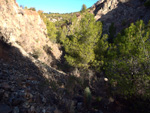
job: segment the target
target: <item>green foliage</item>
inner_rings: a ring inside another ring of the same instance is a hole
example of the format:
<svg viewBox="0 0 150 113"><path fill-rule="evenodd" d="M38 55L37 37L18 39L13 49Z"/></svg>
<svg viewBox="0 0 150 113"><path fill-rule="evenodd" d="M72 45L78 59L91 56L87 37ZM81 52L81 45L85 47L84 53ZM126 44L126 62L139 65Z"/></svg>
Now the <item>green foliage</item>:
<svg viewBox="0 0 150 113"><path fill-rule="evenodd" d="M87 7L86 6L84 3L82 6L81 13L86 12Z"/></svg>
<svg viewBox="0 0 150 113"><path fill-rule="evenodd" d="M62 14L64 15L56 14L44 14L48 17L56 18L63 17L62 21L51 23L42 15L44 19L43 19L47 26L48 33L49 37L54 37L54 39L61 43L64 49L64 57L68 65L78 68L86 69L90 67L99 72L103 71L108 78L112 88L114 94L121 95L126 98L135 97L140 97L146 99L150 97L150 61L149 57L150 45L150 21L148 25L144 25L143 21L138 21L134 24L132 23L129 28L127 28L121 33L115 36L116 30L114 24L112 23L109 29L109 35L105 34L101 37L102 31L102 22L96 22L93 15L86 12L86 7L82 7L81 12L85 12L81 16L81 21L73 14ZM60 28L60 26L65 23L66 24L64 27ZM67 26L67 24L71 22L71 25ZM122 22L123 26L126 23ZM88 97L85 93L85 97L89 98ZM86 87L85 92L88 90ZM57 38L55 37L57 32Z"/></svg>
<svg viewBox="0 0 150 113"><path fill-rule="evenodd" d="M115 37L116 31L116 27L115 29L114 23L112 23L109 28L109 38L108 39L109 43L113 43Z"/></svg>
<svg viewBox="0 0 150 113"><path fill-rule="evenodd" d="M133 57L143 58L148 56L148 49L149 45L148 47L149 42L148 40L149 36L149 32L145 29L145 25L144 25L143 21L139 21L135 24L137 25L131 24L131 26L129 28L125 29L124 33L121 35L120 33L115 40L115 44L117 45L118 49L118 55L120 56L127 57L129 58L135 56Z"/></svg>
<svg viewBox="0 0 150 113"><path fill-rule="evenodd" d="M106 55L108 47L109 47L109 44L107 40L108 39L108 35L106 34L104 35L103 36L103 37L99 39L99 40L95 49L95 59L93 63L93 67L94 66L96 70L100 71L102 66L104 65Z"/></svg>
<svg viewBox="0 0 150 113"><path fill-rule="evenodd" d="M57 38L58 42L62 44L66 42L65 41L67 33L67 28L66 27L62 27L64 28L58 32Z"/></svg>
<svg viewBox="0 0 150 113"><path fill-rule="evenodd" d="M118 35L115 39L114 44L111 45L111 47L107 53L107 62L104 64L106 65L105 70L106 74L108 77L112 85L112 87L115 87L114 93L117 94L115 93L128 97L135 95L133 96L141 96L142 98L146 98L150 96L150 92L149 88L150 86L149 81L150 83L150 78L149 63L150 65L149 59L150 41L149 43L150 32L149 27L145 26L142 20L135 23L137 24L131 24L129 28L125 29L123 33Z"/></svg>
<svg viewBox="0 0 150 113"><path fill-rule="evenodd" d="M47 26L48 37L52 40L50 41L56 42L57 41L56 38L56 34L57 30L54 23L53 23L49 21L48 20L46 24Z"/></svg>
<svg viewBox="0 0 150 113"><path fill-rule="evenodd" d="M95 57L94 49L96 46L101 35L102 30L102 26L101 22L96 22L93 15L91 14L86 14L81 20L80 22L76 24L76 27L73 27L69 33L68 34L64 34L68 32L67 31L65 27L64 32L61 33L61 41L63 44L66 53L65 58L69 65L73 66L74 67L82 67L86 68L89 67L89 63L94 61ZM67 35L66 37L64 36Z"/></svg>
<svg viewBox="0 0 150 113"><path fill-rule="evenodd" d="M29 8L29 10L35 11L37 10L33 7Z"/></svg>

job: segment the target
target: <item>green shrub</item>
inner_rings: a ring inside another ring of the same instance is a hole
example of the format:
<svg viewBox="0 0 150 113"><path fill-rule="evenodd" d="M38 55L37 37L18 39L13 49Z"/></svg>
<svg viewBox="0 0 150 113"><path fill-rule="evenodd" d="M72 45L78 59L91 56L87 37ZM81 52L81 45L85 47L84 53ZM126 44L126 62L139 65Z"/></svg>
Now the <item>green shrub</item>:
<svg viewBox="0 0 150 113"><path fill-rule="evenodd" d="M31 55L35 58L38 59L41 55L41 51L39 50L34 50L33 54Z"/></svg>
<svg viewBox="0 0 150 113"><path fill-rule="evenodd" d="M114 23L111 23L110 27L109 28L109 34L108 41L109 43L113 43L115 37L116 31L116 26L115 28Z"/></svg>
<svg viewBox="0 0 150 113"><path fill-rule="evenodd" d="M76 23L75 27L71 28L69 33L65 27L61 33L61 39L60 39L63 44L66 53L65 58L69 65L73 66L74 67L81 67L85 68L89 67L89 63L94 61L95 57L94 49L96 46L98 41L101 36L102 30L102 26L101 22L96 22L93 15L91 14L87 14L77 23Z"/></svg>
<svg viewBox="0 0 150 113"><path fill-rule="evenodd" d="M86 12L87 7L86 6L84 3L82 6L81 13Z"/></svg>
<svg viewBox="0 0 150 113"><path fill-rule="evenodd" d="M133 96L145 98L149 98L150 96L150 89L149 91L150 83L150 73L149 69L150 69L149 55L150 45L149 38L150 34L149 27L145 26L142 20L135 23L137 24L131 24L130 28L125 29L123 33L118 35L115 39L114 44L109 50L107 55L108 58L105 64L105 71L114 90L115 95L116 94L123 95L123 96L128 98Z"/></svg>
<svg viewBox="0 0 150 113"><path fill-rule="evenodd" d="M43 46L43 50L48 54L52 54L51 53L52 48L47 45Z"/></svg>

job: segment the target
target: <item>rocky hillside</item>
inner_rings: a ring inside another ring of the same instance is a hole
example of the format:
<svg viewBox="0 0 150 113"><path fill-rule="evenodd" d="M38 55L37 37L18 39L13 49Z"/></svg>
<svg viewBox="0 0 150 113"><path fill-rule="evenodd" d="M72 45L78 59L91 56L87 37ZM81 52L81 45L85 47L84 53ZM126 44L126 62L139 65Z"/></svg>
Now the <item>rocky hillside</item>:
<svg viewBox="0 0 150 113"><path fill-rule="evenodd" d="M63 74L51 68L46 68L45 68L43 64L38 61L33 59L33 58L22 54L21 50L13 46L8 45L5 43L0 41L0 91L0 113L50 113L56 111L54 110L58 111L55 104L58 101L56 97L57 96L51 89L47 83L48 83L48 74L51 78L52 78L57 75Z"/></svg>
<svg viewBox="0 0 150 113"><path fill-rule="evenodd" d="M66 74L52 68L48 66L52 61L59 58L61 54L60 49L59 51L58 45L54 44L48 40L47 35L46 27L43 21L40 17L37 12L26 10L21 9L14 0L0 0L0 59L0 113L54 113L52 112L58 113L62 113L57 109L59 101L58 94L51 90L55 88L55 82L59 81L60 85L64 84L64 80L66 76Z"/></svg>
<svg viewBox="0 0 150 113"><path fill-rule="evenodd" d="M24 10L18 6L16 2L13 0L0 0L0 28L1 40L5 41L7 43L11 44L15 46L17 45L24 49L27 53L32 55L34 57L45 63L49 64L55 59L59 59L60 55L61 57L61 52L59 49L58 45L51 43L47 37L47 32L46 27L43 21L40 17L38 13L34 11L28 10Z"/></svg>
<svg viewBox="0 0 150 113"><path fill-rule="evenodd" d="M59 45L51 43L47 37L47 32L46 27L43 21L37 12L29 10L24 10L18 6L15 0L0 0L0 67L0 113L131 113L129 107L128 103L123 104L115 98L111 96L109 88L108 79L104 77L104 73L102 72L98 74L91 70L81 71L77 69L68 74L61 71L55 69L50 66L55 60L58 61L62 53L59 49ZM128 23L134 22L139 19L143 19L146 23L150 18L150 9L144 6L144 1L136 0L136 2L132 0L128 1L124 0L101 0L92 6L92 10L95 15L95 18L104 22L104 30L108 31L108 28L111 24L113 22L117 28L117 32L118 32L125 27L128 26ZM80 15L75 15L80 18ZM68 68L63 65L66 69Z"/></svg>
<svg viewBox="0 0 150 113"><path fill-rule="evenodd" d="M85 109L84 98L84 90L88 81L88 80L84 83L85 78L80 79L74 76L69 76L63 72L57 70L49 66L50 61L55 59L59 59L61 53L57 45L51 43L46 37L47 33L46 31L46 27L40 17L36 12L21 9L15 2L14 0L0 0L0 53L0 113L76 113L74 112L82 113L86 112L95 113L101 113L100 108L96 109ZM102 109L110 102L109 99L104 98L102 103ZM99 86L105 84L103 79L99 79L101 84L95 84L94 87L99 90ZM105 95L104 88L102 88L100 94Z"/></svg>
<svg viewBox="0 0 150 113"><path fill-rule="evenodd" d="M135 22L138 20L142 19L146 24L150 19L150 8L145 6L144 3L147 1L145 0L100 0L91 7L92 11L95 15L96 20L99 20L103 22L104 31L107 33L108 33L109 26L113 23L116 28L116 31L117 33L121 31L122 29L128 27L130 23Z"/></svg>

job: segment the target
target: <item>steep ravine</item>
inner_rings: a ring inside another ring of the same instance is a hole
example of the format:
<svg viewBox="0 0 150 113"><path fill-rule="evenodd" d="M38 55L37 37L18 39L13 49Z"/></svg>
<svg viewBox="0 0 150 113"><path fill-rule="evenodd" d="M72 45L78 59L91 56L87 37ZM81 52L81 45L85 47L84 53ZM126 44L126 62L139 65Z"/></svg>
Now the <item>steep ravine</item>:
<svg viewBox="0 0 150 113"><path fill-rule="evenodd" d="M105 81L103 76L98 76L93 72L86 72L87 74L91 73L91 81L87 81L90 79L83 78L79 78L55 69L50 66L50 63L54 60L58 60L61 56L62 52L57 44L53 44L47 37L46 27L43 21L40 17L37 12L33 11L25 10L21 9L14 0L0 0L0 60L0 113L130 113L130 110L125 106L109 95L109 90L107 89L109 84ZM112 1L114 2L108 3L113 0L102 0L101 2L97 2L93 7L93 10L95 14L97 19L106 22L106 24L104 24L104 28L111 24L111 22L116 22L113 16L112 10L119 11L115 6L121 7L119 6L129 8L124 4L119 5L119 2L116 0ZM90 87L92 95L92 102L88 104L84 95L84 90L86 87L87 82L92 82ZM149 12L149 9L145 9L142 4L140 11L144 10L145 11ZM51 54L49 54L44 50L45 46ZM106 4L111 7L109 11ZM115 12L118 18L120 18L116 12ZM120 26L116 23L115 26ZM91 107L86 107L87 104ZM120 16L123 13L119 13ZM126 15L122 17L124 19ZM134 8L138 8L138 6Z"/></svg>

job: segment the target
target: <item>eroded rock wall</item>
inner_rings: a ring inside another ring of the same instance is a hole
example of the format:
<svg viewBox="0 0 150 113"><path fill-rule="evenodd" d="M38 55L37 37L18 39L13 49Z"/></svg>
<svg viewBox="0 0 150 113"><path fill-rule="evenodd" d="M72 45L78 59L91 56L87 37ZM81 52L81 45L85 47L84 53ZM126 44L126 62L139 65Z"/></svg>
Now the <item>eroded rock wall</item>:
<svg viewBox="0 0 150 113"><path fill-rule="evenodd" d="M94 4L91 8L93 12L95 15L96 20L99 20L103 22L103 29L105 33L108 33L109 25L110 27L111 23L114 23L115 28L116 26L117 33L121 31L124 28L128 27L131 24L129 23L136 22L138 20L142 19L147 24L150 19L150 9L149 7L145 7L144 2L145 4L145 0L99 0L98 2Z"/></svg>
<svg viewBox="0 0 150 113"><path fill-rule="evenodd" d="M22 47L26 52L31 54L31 55L35 56L40 60L48 64L53 60L51 56L51 55L46 53L43 48L47 46L49 46L49 48L54 57L58 60L61 55L61 51L59 49L58 45L51 43L47 37L47 32L46 27L43 21L40 17L38 13L36 11L26 10L23 9L19 7L17 3L13 0L0 0L0 31L3 37L3 40L1 36L1 40L2 40L9 44L13 44L16 43Z"/></svg>

